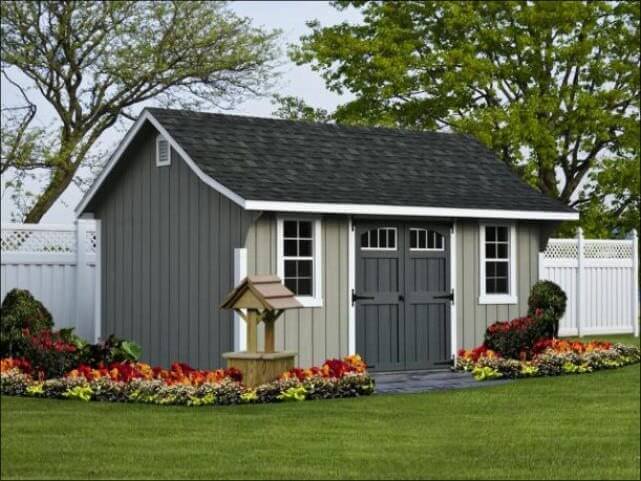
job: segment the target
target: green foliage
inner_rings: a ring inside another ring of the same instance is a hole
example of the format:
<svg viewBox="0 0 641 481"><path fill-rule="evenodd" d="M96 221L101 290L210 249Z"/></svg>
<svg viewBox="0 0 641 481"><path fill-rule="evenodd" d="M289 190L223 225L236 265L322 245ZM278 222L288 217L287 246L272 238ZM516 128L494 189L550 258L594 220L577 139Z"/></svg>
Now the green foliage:
<svg viewBox="0 0 641 481"><path fill-rule="evenodd" d="M322 75L329 90L340 94L348 90L357 98L339 106L331 116L339 123L402 127L421 130L448 129L469 134L481 141L533 186L567 204L574 204L580 191L586 199L602 199L607 195L613 203L604 209L608 223L622 230L635 220L634 204L638 210L640 50L640 3L632 2L543 1L535 2L478 2L432 1L382 2L340 1L333 4L339 9L356 8L362 15L361 22L323 26L317 21L307 22L311 30L289 54L299 64L308 64ZM585 183L587 173L592 173L594 181ZM618 173L634 171L624 177Z"/></svg>
<svg viewBox="0 0 641 481"><path fill-rule="evenodd" d="M486 366L482 367L475 367L472 372L474 378L478 381L482 381L500 378L502 375L499 371L493 368Z"/></svg>
<svg viewBox="0 0 641 481"><path fill-rule="evenodd" d="M528 314L534 317L539 309L543 312L538 316L546 326L545 333L545 337L558 337L559 322L566 310L567 300L567 296L561 287L549 280L539 281L533 285L528 300Z"/></svg>
<svg viewBox="0 0 641 481"><path fill-rule="evenodd" d="M106 339L95 344L90 344L86 343L80 346L77 355L79 364L84 364L89 366L96 367L102 364L106 366L116 362L137 362L142 354L142 348L134 342L119 338L112 334Z"/></svg>
<svg viewBox="0 0 641 481"><path fill-rule="evenodd" d="M0 357L21 357L24 353L26 346L25 330L32 334L36 334L44 330L50 330L53 326L52 316L42 303L35 299L28 290L14 289L7 293L0 308Z"/></svg>
<svg viewBox="0 0 641 481"><path fill-rule="evenodd" d="M271 103L279 107L272 113L276 116L283 119L325 123L330 122L332 118L325 109L319 109L311 107L303 100L299 98L290 96L282 96L275 94Z"/></svg>

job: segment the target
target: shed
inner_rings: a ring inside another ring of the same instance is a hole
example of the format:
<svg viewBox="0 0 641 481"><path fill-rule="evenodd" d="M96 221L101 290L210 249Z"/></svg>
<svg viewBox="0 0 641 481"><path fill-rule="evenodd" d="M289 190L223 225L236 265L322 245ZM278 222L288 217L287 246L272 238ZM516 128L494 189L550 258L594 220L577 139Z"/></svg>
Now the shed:
<svg viewBox="0 0 641 481"><path fill-rule="evenodd" d="M578 219L578 213L525 184L485 146L470 137L457 134L354 127L186 111L149 108L142 112L77 208L78 216L93 216L99 225L101 334L114 333L142 344L147 362L167 364L179 359L208 369L223 364L223 352L245 350L248 336L242 318L219 308L228 292L247 275L278 276L303 307L283 314L275 323L275 348L298 352L296 363L302 367L321 363L324 359L359 352L373 370L435 369L448 365L459 348L480 344L487 324L525 314L529 289L538 278L538 253L544 250L550 232L559 222ZM265 347L262 326L258 330L258 349Z"/></svg>

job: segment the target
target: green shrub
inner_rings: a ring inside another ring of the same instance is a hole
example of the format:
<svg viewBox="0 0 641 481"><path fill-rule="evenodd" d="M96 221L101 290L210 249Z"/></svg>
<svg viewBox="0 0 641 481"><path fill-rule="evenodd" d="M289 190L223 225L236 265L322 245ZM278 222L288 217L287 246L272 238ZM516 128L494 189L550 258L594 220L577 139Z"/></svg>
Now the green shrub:
<svg viewBox="0 0 641 481"><path fill-rule="evenodd" d="M42 303L35 299L28 290L12 289L5 297L0 308L0 357L20 357L24 355L27 341L25 334L25 330L32 334L38 334L45 330L51 330L53 326L52 316Z"/></svg>
<svg viewBox="0 0 641 481"><path fill-rule="evenodd" d="M545 337L558 337L559 323L565 312L567 303L567 296L561 287L549 280L540 281L533 285L528 301L528 314L533 317L539 311L537 317L542 324L542 329Z"/></svg>

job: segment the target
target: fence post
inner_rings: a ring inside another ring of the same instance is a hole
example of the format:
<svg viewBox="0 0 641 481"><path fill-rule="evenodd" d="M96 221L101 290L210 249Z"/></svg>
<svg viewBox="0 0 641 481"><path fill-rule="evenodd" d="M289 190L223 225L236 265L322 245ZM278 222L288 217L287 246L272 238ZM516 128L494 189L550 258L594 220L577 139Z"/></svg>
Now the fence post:
<svg viewBox="0 0 641 481"><path fill-rule="evenodd" d="M583 265L584 251L583 244L584 242L583 231L580 226L577 230L577 266L576 289L576 317L577 335L582 337L582 332L583 314L584 310L582 305L583 289L583 278L584 280Z"/></svg>
<svg viewBox="0 0 641 481"><path fill-rule="evenodd" d="M86 314L87 288L87 251L86 247L87 229L87 221L80 219L75 220L76 236L76 290L75 294L76 306L76 320L75 325L76 329L76 333L82 337L87 337L87 332L84 331L87 324Z"/></svg>
<svg viewBox="0 0 641 481"><path fill-rule="evenodd" d="M639 240L637 231L634 228L631 233L633 266L632 270L633 280L632 284L633 318L634 337L639 337L639 303L640 299L639 292Z"/></svg>

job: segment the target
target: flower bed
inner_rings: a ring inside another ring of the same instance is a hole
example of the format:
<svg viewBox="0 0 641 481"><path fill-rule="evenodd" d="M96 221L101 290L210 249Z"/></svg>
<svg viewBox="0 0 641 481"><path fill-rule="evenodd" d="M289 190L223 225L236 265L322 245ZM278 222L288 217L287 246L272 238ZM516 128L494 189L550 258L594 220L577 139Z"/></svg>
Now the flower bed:
<svg viewBox="0 0 641 481"><path fill-rule="evenodd" d="M595 341L586 343L553 339L547 339L536 342L532 350L533 355L530 360L503 357L494 351L483 346L470 350L463 350L459 351L454 369L460 371L471 372L478 381L500 378L514 378L586 373L598 370L617 368L640 362L641 354L639 347Z"/></svg>
<svg viewBox="0 0 641 481"><path fill-rule="evenodd" d="M348 356L342 360L330 359L321 366L303 370L294 369L285 373L276 381L251 389L242 385L240 372L235 369L224 369L212 371L196 370L184 364L176 363L169 369L154 368L144 363L124 362L114 363L106 367L92 368L83 364L59 378L43 379L41 371L34 377L29 360L8 358L0 361L0 392L4 395L26 396L61 399L77 399L85 401L135 402L165 405L184 405L193 406L292 401L352 397L368 395L374 391L374 381L367 373L365 364L359 356Z"/></svg>

